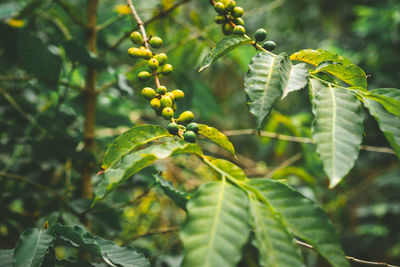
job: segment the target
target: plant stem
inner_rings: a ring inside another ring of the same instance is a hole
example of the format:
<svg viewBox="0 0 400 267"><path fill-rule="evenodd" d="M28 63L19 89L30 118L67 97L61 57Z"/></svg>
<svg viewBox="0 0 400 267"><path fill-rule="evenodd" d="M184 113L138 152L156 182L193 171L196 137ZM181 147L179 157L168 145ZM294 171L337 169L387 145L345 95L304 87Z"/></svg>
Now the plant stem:
<svg viewBox="0 0 400 267"><path fill-rule="evenodd" d="M84 149L91 153L93 152L95 143L94 137L95 129L95 116L96 100L97 96L95 87L97 75L96 69L90 68L87 71L86 84L84 92L85 102L85 111L84 134ZM88 0L88 19L86 29L87 27L87 46L89 51L96 54L97 48L97 12L98 0ZM91 178L95 167L93 163L86 163L82 169L82 192L81 194L83 198L92 198L93 193L91 181Z"/></svg>

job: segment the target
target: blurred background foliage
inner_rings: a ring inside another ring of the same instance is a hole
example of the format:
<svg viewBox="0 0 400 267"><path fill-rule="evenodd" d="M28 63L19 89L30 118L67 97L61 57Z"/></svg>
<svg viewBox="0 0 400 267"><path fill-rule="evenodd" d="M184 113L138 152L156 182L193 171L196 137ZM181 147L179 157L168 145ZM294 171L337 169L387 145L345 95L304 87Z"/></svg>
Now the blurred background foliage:
<svg viewBox="0 0 400 267"><path fill-rule="evenodd" d="M106 148L115 137L132 126L147 123L165 123L156 116L140 95L143 84L136 79L136 74L145 68L143 62L130 59L126 51L131 45L126 36L135 26L124 1L100 0L98 11L98 54L89 53L86 44L86 30L79 24L86 23L87 1L31 0L1 1L0 6L0 249L13 248L22 230L32 226L42 226L45 221L84 226L89 219L91 232L125 245L130 243L145 253L155 266L178 266L181 259L182 246L176 232L186 215L152 183L151 174L158 171L179 190L191 192L204 182L216 177L194 157L182 156L160 162L136 175L117 191L88 212L90 200L81 198L81 170L88 164L99 166ZM267 177L283 179L323 207L331 217L339 231L345 251L349 255L361 258L400 264L400 165L397 157L390 154L362 151L354 169L338 187L329 191L326 176L313 146L252 135L230 136L238 154L238 161L212 144L199 140L208 154L228 158L243 168L250 177ZM364 69L369 76L369 89L399 87L400 67L400 2L395 0L307 0L237 1L245 10L244 18L250 35L259 27L266 27L270 38L278 43L277 51L291 53L306 48L321 48L346 56ZM182 89L187 96L180 106L181 111L192 107L199 121L225 131L254 128L254 120L246 108L243 80L250 58L256 53L252 47L239 48L202 73L196 72L203 57L223 35L214 21L215 13L207 0L186 2L170 12L164 12L180 1L166 0L134 1L143 20L156 19L146 26L148 33L164 38L164 49L175 69L172 76L161 80L167 87ZM310 137L311 109L306 92L300 91L278 103L265 124L265 131L300 137ZM83 150L84 90L87 69L98 70L96 86L100 92L97 98L94 151ZM376 123L365 110L365 133L364 144L384 147L388 146ZM59 245L54 248L58 258L65 258L77 252ZM308 266L325 266L320 258L306 250ZM93 172L93 184L101 179ZM244 260L244 266L251 266L251 260Z"/></svg>

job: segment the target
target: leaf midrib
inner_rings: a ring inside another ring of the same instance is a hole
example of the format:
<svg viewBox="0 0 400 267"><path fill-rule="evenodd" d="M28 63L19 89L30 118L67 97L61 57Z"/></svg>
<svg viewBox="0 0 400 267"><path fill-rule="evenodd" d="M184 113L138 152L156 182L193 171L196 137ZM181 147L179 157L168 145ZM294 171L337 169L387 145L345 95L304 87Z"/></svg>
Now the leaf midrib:
<svg viewBox="0 0 400 267"><path fill-rule="evenodd" d="M332 177L336 179L335 160L336 159L335 152L335 141L336 123L336 101L333 89L329 83L329 91L331 95L332 99L333 110L332 117L332 161L331 165L332 173Z"/></svg>
<svg viewBox="0 0 400 267"><path fill-rule="evenodd" d="M222 177L221 186L221 190L219 195L217 207L216 214L212 228L210 240L207 250L206 266L210 266L209 264L210 252L212 247L213 247L215 239L217 226L219 220L220 214L222 207L223 198L225 191L226 178L224 177Z"/></svg>
<svg viewBox="0 0 400 267"><path fill-rule="evenodd" d="M268 74L266 84L265 89L263 93L262 102L260 103L259 114L258 112L260 119L262 116L262 109L264 105L266 97L267 91L267 90L269 87L270 82L274 68L274 65L277 58L278 57L274 56L270 66L270 70Z"/></svg>
<svg viewBox="0 0 400 267"><path fill-rule="evenodd" d="M39 233L36 244L35 249L32 255L32 257L30 261L28 266L31 266L35 255L36 255L37 248L38 248L39 241L41 237L42 233L42 230L40 230Z"/></svg>

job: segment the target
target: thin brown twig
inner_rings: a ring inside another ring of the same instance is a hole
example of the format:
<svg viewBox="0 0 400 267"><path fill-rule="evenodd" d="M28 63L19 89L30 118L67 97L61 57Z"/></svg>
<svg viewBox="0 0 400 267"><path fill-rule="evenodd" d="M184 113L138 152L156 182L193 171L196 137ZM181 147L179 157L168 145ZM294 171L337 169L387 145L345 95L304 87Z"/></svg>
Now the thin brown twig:
<svg viewBox="0 0 400 267"><path fill-rule="evenodd" d="M0 92L3 96L15 110L19 113L44 135L47 134L47 130L40 126L35 119L24 110L23 109L14 99L11 95L1 89L0 88Z"/></svg>
<svg viewBox="0 0 400 267"><path fill-rule="evenodd" d="M225 131L224 134L228 136L250 135L257 134L257 133L261 136L291 142L293 142L311 144L315 143L311 138L303 137L290 136L271 132L263 131L257 132L257 130L253 129L243 129L241 130L235 130ZM361 145L359 149L374 152L393 154L396 155L396 151L395 153L392 149L385 147L378 147L366 145Z"/></svg>
<svg viewBox="0 0 400 267"><path fill-rule="evenodd" d="M400 266L390 264L383 262L377 262L369 261L358 259L354 257L350 256L346 256L347 259L354 262L366 265L378 266L395 267L400 267ZM299 240L296 240L296 243L299 245L309 249L315 250L315 248L311 245L307 243L303 242Z"/></svg>
<svg viewBox="0 0 400 267"><path fill-rule="evenodd" d="M174 226L176 227L165 228L163 229L151 230L145 233L134 236L133 237L129 239L124 242L126 244L133 241L138 239L140 238L147 237L152 235L161 234L165 234L179 231L179 226Z"/></svg>
<svg viewBox="0 0 400 267"><path fill-rule="evenodd" d="M269 171L263 176L267 178L268 178L272 176L278 171L283 169L291 165L300 159L301 159L302 155L301 153L298 153L284 161L276 167Z"/></svg>
<svg viewBox="0 0 400 267"><path fill-rule="evenodd" d="M72 10L68 5L61 0L55 0L63 9L70 17L76 24L85 29L86 29L86 26L84 22L80 20L78 16Z"/></svg>
<svg viewBox="0 0 400 267"><path fill-rule="evenodd" d="M183 0L176 3L170 7L164 10L161 10L158 14L143 22L143 26L145 26L155 21L160 18L164 17L175 9L181 5L190 1L191 0ZM131 31L129 32L127 32L119 39L106 50L100 55L103 56L106 54L106 53L115 49L126 39L130 37ZM139 25L138 25L132 30L134 31L139 29Z"/></svg>
<svg viewBox="0 0 400 267"><path fill-rule="evenodd" d="M35 77L27 75L23 76L0 76L0 81L26 81L36 79ZM72 88L73 89L79 91L83 91L83 88L77 85L74 85L69 83L65 81L57 81L45 80L48 82L55 82L63 86Z"/></svg>
<svg viewBox="0 0 400 267"><path fill-rule="evenodd" d="M25 183L30 184L34 186L43 191L50 193L58 198L62 200L65 200L64 196L59 193L56 191L48 187L42 185L23 176L15 174L7 173L2 173L4 172L0 173L0 177L10 178L16 180L21 181Z"/></svg>

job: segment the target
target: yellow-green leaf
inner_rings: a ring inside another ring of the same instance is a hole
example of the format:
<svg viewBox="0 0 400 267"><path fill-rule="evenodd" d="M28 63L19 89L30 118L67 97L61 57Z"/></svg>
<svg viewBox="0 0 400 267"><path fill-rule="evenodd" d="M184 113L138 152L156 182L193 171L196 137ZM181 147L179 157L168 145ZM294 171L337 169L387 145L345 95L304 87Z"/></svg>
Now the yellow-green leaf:
<svg viewBox="0 0 400 267"><path fill-rule="evenodd" d="M226 136L217 129L203 124L199 124L199 131L198 133L202 135L217 144L225 149L233 155L235 155L235 150L233 145Z"/></svg>

